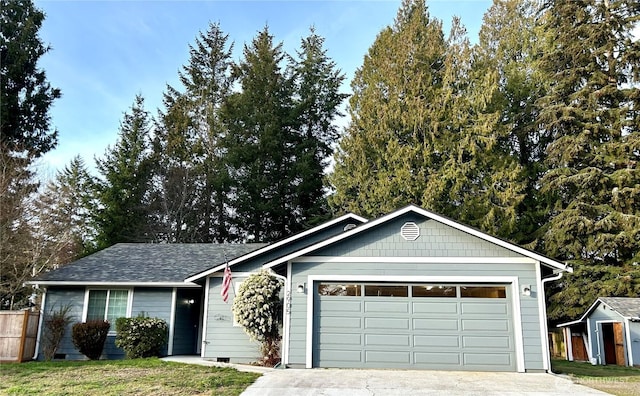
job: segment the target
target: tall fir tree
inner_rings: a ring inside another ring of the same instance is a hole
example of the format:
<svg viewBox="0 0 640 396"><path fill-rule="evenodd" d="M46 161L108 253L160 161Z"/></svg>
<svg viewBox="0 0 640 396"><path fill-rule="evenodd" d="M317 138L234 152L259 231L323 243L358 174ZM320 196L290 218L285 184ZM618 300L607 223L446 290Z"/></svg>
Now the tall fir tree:
<svg viewBox="0 0 640 396"><path fill-rule="evenodd" d="M335 192L330 198L331 205L338 210L360 213L365 216L375 216L387 213L409 203L421 204L426 183L442 162L443 151L441 135L446 127L443 122L444 112L440 104L443 88L443 70L446 53L446 41L443 34L441 22L430 17L424 1L403 1L393 26L386 27L379 34L364 59L363 65L356 71L351 87L353 92L348 109L351 120L345 135L340 142L334 171L329 177Z"/></svg>
<svg viewBox="0 0 640 396"><path fill-rule="evenodd" d="M233 81L231 74L231 57L232 45L228 45L228 36L223 33L218 24L210 24L206 33L200 33L194 45L190 45L190 60L178 74L184 91L168 86L165 96L166 111L162 114L154 145L158 163L163 164L158 169L157 208L165 226L164 239L175 242L222 242L234 239L228 218L230 214L228 201L229 179L227 170L223 163L223 153L219 141L226 133L226 128L220 118L220 107L230 94Z"/></svg>
<svg viewBox="0 0 640 396"><path fill-rule="evenodd" d="M354 94L350 102L351 123L341 143L336 166L331 179L336 190L331 202L342 210L355 211L368 216L376 216L410 203L415 203L495 234L506 235L514 228L517 219L515 207L522 198L522 185L520 181L520 168L499 143L506 133L504 128L498 128L501 114L491 106L498 86L496 72L476 68L473 63L472 52L464 29L455 17L448 38L444 37L440 21L430 18L425 1L403 1L394 25L383 30L369 51L352 84Z"/></svg>
<svg viewBox="0 0 640 396"><path fill-rule="evenodd" d="M232 183L232 203L236 216L236 226L249 240L262 242L277 240L302 229L302 225L295 220L293 208L294 198L294 188L291 182L295 156L295 149L301 138L296 132L293 111L293 79L284 68L285 54L282 49L282 44L274 44L273 37L266 26L243 50L244 57L235 68L241 90L230 96L223 109L224 121L229 128L227 136L223 140L223 145Z"/></svg>
<svg viewBox="0 0 640 396"><path fill-rule="evenodd" d="M96 158L97 168L103 179L96 182L97 197L100 204L95 215L98 231L97 242L99 248L105 248L117 243L130 242L148 242L154 239L155 227L153 223L149 207L150 201L150 187L152 175L152 164L150 158L150 141L151 121L149 113L144 109L144 97L137 95L133 104L121 122L118 140L114 146L107 149L103 158Z"/></svg>
<svg viewBox="0 0 640 396"><path fill-rule="evenodd" d="M57 143L57 130L52 130L49 110L55 99L61 96L60 90L52 87L47 80L45 71L38 67L38 59L49 51L50 47L42 42L38 34L45 17L44 13L35 7L31 0L1 0L0 7L0 148L14 152L27 152L29 156L38 156L54 148Z"/></svg>
<svg viewBox="0 0 640 396"><path fill-rule="evenodd" d="M57 143L57 131L51 126L50 107L61 95L60 90L51 86L44 70L38 67L38 60L51 49L39 38L39 31L45 18L44 13L33 5L32 0L0 0L0 309L18 309L26 306L31 290L23 285L33 274L36 265L32 247L39 241L33 231L31 213L28 209L39 184L32 169L34 159L54 148Z"/></svg>
<svg viewBox="0 0 640 396"><path fill-rule="evenodd" d="M640 291L640 207L637 200L640 195L640 174L638 167L640 148L640 41L634 40L632 31L640 17L640 2L628 0L558 0L547 4L543 22L549 35L554 38L554 47L542 58L542 66L548 80L552 82L546 95L539 100L540 113L537 120L552 139L547 151L548 171L541 180L542 191L548 200L551 217L544 235L544 244L547 254L569 262L576 269L558 287L551 299L550 318L555 320L575 318L599 296L638 296Z"/></svg>
<svg viewBox="0 0 640 396"><path fill-rule="evenodd" d="M295 74L295 93L294 114L296 121L296 128L300 136L300 143L297 148L295 165L291 170L295 186L295 212L299 214L297 221L306 226L313 225L327 219L330 214L326 198L327 193L325 183L324 171L327 166L339 136L338 129L334 122L337 117L341 116L340 105L349 96L340 92L340 87L345 77L328 56L324 44L324 39L312 28L310 34L302 40L298 56L293 66Z"/></svg>
<svg viewBox="0 0 640 396"><path fill-rule="evenodd" d="M96 250L96 230L91 217L93 211L97 204L94 192L94 179L89 173L84 162L81 157L76 156L61 170L57 172L55 176L39 193L34 203L35 230L38 237L37 249L40 251L36 273L57 268Z"/></svg>
<svg viewBox="0 0 640 396"><path fill-rule="evenodd" d="M497 73L497 89L492 105L501 115L501 121L498 127L506 131L500 138L499 144L503 145L505 153L513 155L521 167L524 186L524 196L517 208L517 225L509 237L514 241L532 248L539 248L541 241L541 228L548 218L548 213L539 195L539 178L547 171L544 163L546 146L550 142L544 130L539 128L537 120L538 112L536 101L545 94L546 81L539 68L540 57L546 50L547 43L537 24L537 18L541 5L539 0L494 0L492 5L485 14L479 36L479 41L474 50L476 69Z"/></svg>

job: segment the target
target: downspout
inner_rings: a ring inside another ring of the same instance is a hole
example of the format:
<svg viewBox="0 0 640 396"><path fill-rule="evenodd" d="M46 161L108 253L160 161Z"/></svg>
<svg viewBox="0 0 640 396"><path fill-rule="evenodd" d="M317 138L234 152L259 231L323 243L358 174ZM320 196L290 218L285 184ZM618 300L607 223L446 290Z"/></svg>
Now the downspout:
<svg viewBox="0 0 640 396"><path fill-rule="evenodd" d="M42 327L45 313L45 306L46 300L47 288L43 288L43 293L41 303L39 321L35 347L34 354L32 360L37 360L41 338ZM39 286L37 284L33 286L37 289L39 289Z"/></svg>
<svg viewBox="0 0 640 396"><path fill-rule="evenodd" d="M544 335L544 342L547 361L548 372L552 374L551 367L551 360L549 348L548 330L547 321L546 298L545 284L551 281L555 281L561 279L563 275L562 271L554 275L542 279L542 287L543 299L542 303L544 318L543 318L545 326L546 332Z"/></svg>
<svg viewBox="0 0 640 396"><path fill-rule="evenodd" d="M281 349L280 353L281 357L281 362L275 367L284 369L286 367L283 361L284 355L284 349L285 348L284 337L286 332L288 338L288 330L286 326L288 325L288 318L290 314L290 308L287 306L288 302L288 298L290 295L290 286L288 283L288 278L284 276L278 274L271 270L271 275L279 279L283 280L285 288L285 293L284 302L282 322L283 324L283 338L281 341Z"/></svg>

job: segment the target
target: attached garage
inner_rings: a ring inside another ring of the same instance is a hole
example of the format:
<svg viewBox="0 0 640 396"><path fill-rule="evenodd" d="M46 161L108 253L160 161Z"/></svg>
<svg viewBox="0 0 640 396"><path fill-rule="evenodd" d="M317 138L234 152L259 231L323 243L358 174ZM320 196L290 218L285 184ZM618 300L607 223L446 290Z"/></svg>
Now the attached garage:
<svg viewBox="0 0 640 396"><path fill-rule="evenodd" d="M478 284L416 283L402 284L382 283L320 282L314 284L314 302L313 367L364 368L394 368L509 371L516 371L514 324L511 286L507 284Z"/></svg>

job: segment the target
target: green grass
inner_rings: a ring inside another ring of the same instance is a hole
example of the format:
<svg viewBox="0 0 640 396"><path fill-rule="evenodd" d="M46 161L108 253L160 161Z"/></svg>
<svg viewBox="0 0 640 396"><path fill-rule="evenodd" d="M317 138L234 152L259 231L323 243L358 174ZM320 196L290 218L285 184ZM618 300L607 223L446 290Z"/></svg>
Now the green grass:
<svg viewBox="0 0 640 396"><path fill-rule="evenodd" d="M0 364L0 395L186 395L214 395L235 396L241 393L260 376L260 374L241 372L231 368L220 368L191 365L162 361L158 359L137 359L131 360L66 362L31 362L19 364Z"/></svg>
<svg viewBox="0 0 640 396"><path fill-rule="evenodd" d="M568 375L573 378L574 382L596 389L619 396L640 396L640 368L610 365L592 365L586 362L571 362L564 360L552 360L552 371L555 373Z"/></svg>

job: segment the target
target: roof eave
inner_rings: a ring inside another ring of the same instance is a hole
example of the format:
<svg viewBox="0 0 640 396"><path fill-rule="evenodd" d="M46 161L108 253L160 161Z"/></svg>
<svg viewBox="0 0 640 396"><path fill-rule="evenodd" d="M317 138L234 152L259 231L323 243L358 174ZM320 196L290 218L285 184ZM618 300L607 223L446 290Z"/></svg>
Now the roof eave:
<svg viewBox="0 0 640 396"><path fill-rule="evenodd" d="M84 287L91 286L104 286L137 287L172 287L201 288L202 286L192 282L142 282L102 281L70 281L48 280L32 280L24 283L39 287L40 286L80 286Z"/></svg>

